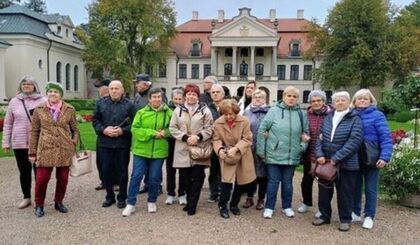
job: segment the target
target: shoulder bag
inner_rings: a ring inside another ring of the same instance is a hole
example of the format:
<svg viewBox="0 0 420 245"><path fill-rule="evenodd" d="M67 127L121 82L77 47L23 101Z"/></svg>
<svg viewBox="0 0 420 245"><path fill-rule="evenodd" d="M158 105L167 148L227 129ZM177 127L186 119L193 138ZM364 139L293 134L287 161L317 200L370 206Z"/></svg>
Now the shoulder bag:
<svg viewBox="0 0 420 245"><path fill-rule="evenodd" d="M70 175L73 177L78 177L89 173L92 172L92 166L93 162L92 155L91 151L86 150L82 142L81 137L79 139L80 144L79 145L79 152L78 150L74 156L73 156L71 165L70 166Z"/></svg>

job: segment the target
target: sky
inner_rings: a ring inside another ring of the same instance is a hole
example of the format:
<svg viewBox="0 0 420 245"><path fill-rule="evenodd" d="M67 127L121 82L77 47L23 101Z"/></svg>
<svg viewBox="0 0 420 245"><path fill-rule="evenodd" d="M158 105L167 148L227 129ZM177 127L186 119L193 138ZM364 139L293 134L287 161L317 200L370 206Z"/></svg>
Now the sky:
<svg viewBox="0 0 420 245"><path fill-rule="evenodd" d="M199 19L217 19L218 10L223 9L225 13L225 18L231 18L239 14L238 8L247 7L252 9L251 14L259 18L269 18L269 9L276 9L276 14L277 18L296 18L298 8L304 10L304 18L309 19L315 18L321 23L323 23L330 10L338 0L173 0L176 13L177 13L177 25L184 23L192 18L192 11L199 11ZM59 13L63 15L69 15L75 25L88 22L88 14L86 8L93 0L46 0L46 4L48 13ZM391 0L392 3L402 7L409 4L415 0Z"/></svg>

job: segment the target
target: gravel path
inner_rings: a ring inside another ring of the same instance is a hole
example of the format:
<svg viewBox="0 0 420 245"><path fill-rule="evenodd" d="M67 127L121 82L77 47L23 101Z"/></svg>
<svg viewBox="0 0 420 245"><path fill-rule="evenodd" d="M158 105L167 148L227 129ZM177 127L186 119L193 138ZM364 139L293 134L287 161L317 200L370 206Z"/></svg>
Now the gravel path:
<svg viewBox="0 0 420 245"><path fill-rule="evenodd" d="M94 188L98 182L97 172L77 178L70 178L65 202L70 212L62 215L53 209L53 197L55 182L53 177L48 190L44 218L36 218L31 207L20 211L16 206L21 199L17 168L13 158L0 158L0 244L184 244L318 244L420 244L420 210L400 207L379 201L378 214L374 228L370 231L362 229L360 224L353 225L350 232L342 233L337 230L338 222L335 202L332 224L320 227L312 227L313 210L303 215L298 213L294 219L287 218L278 211L271 220L263 220L261 211L256 211L254 207L248 210L242 209L242 215L225 220L219 217L216 203L206 203L208 192L207 182L203 190L196 216L188 217L177 203L169 207L163 203L167 195L161 195L158 200L158 212L154 214L147 213L145 194L139 196L136 213L127 219L121 216L122 211L115 206L105 209L101 207L105 191L95 191ZM300 200L300 186L301 174L296 172L294 185L295 189L293 206L296 210ZM280 200L276 204L279 209Z"/></svg>

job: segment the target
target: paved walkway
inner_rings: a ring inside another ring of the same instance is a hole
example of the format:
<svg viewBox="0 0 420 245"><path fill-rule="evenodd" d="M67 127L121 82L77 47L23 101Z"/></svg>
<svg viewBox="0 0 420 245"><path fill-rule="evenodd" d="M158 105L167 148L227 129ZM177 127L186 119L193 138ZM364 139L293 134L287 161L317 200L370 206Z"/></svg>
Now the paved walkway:
<svg viewBox="0 0 420 245"><path fill-rule="evenodd" d="M121 216L121 210L117 209L115 205L106 209L100 207L104 197L104 191L95 191L94 186L98 183L97 172L77 178L70 178L67 194L64 203L69 207L69 214L60 214L53 209L53 194L55 187L54 176L48 190L45 209L46 213L43 218L36 218L31 207L20 211L16 206L21 199L18 180L18 171L13 158L0 158L0 244L184 244L324 244L420 244L420 210L395 206L383 202L379 202L378 215L374 229L369 231L362 229L360 224L352 226L351 232L343 233L337 230L338 222L336 208L334 208L332 224L320 227L312 227L313 210L303 215L298 214L292 219L287 218L278 211L271 220L263 220L261 212L254 209L243 210L240 216L225 220L219 217L216 203L207 203L208 189L206 184L203 190L196 215L190 218L183 212L178 204L168 206L164 204L166 195L161 195L158 200L158 212L154 214L146 213L146 195L139 195L137 211L133 216L126 218ZM300 198L300 173L296 173L293 208L297 208ZM281 204L278 200L277 207Z"/></svg>

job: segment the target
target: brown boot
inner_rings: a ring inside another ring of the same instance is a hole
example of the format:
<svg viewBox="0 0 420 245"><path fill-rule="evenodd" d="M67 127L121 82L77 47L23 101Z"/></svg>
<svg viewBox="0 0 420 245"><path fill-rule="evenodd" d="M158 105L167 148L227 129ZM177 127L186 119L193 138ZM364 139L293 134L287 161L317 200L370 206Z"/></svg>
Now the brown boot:
<svg viewBox="0 0 420 245"><path fill-rule="evenodd" d="M244 203L243 208L249 208L254 205L253 198L249 197L246 199L245 205Z"/></svg>
<svg viewBox="0 0 420 245"><path fill-rule="evenodd" d="M260 199L257 201L256 210L260 210L264 209L264 199Z"/></svg>

